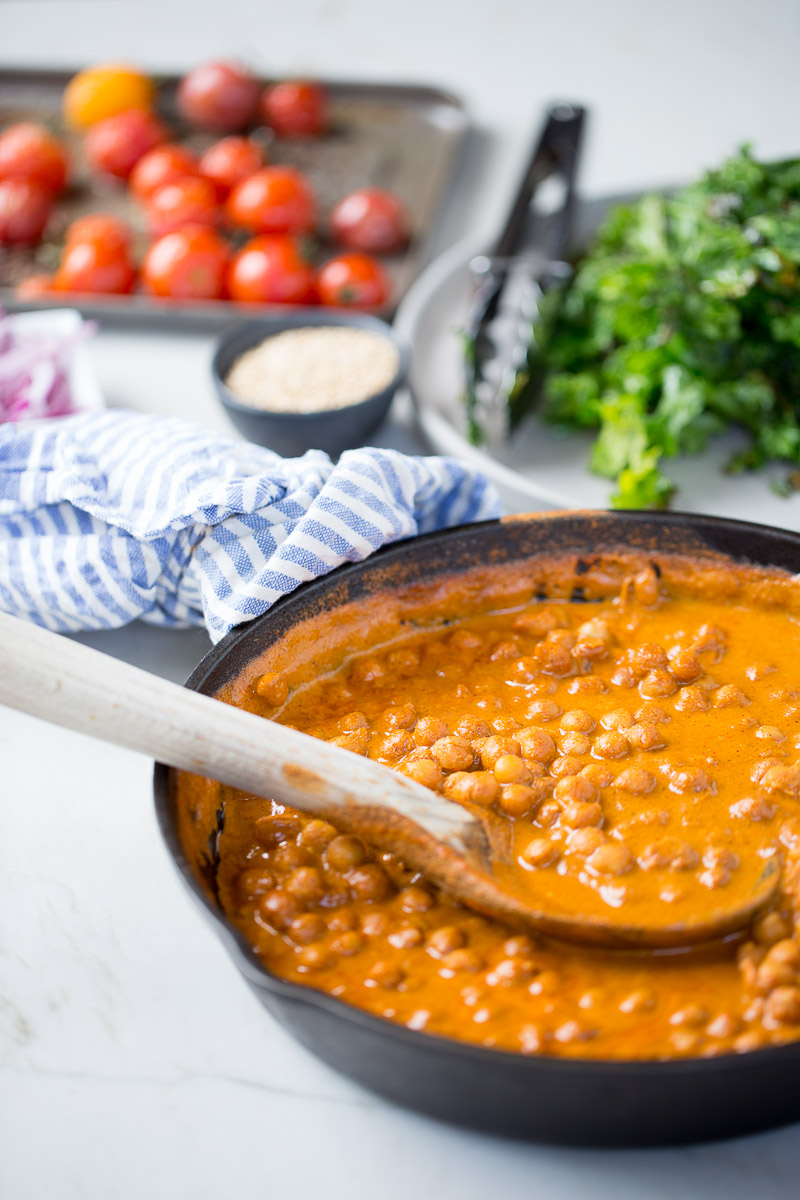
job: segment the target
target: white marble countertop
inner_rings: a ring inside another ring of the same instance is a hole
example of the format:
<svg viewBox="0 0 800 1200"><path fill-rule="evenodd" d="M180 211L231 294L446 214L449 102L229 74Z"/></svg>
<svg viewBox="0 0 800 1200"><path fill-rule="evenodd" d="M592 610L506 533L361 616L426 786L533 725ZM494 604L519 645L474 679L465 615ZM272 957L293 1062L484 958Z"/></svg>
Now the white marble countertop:
<svg viewBox="0 0 800 1200"><path fill-rule="evenodd" d="M474 1200L485 1195L666 1200L783 1199L798 1192L800 1133L796 1128L724 1144L651 1152L585 1152L520 1145L468 1134L392 1108L329 1071L293 1042L261 1008L180 885L155 827L148 761L0 708L0 1195L9 1200L133 1200L307 1197L399 1200L410 1193L440 1200ZM0 63L68 65L121 56L157 68L180 68L207 57L240 56L269 72L441 83L462 95L492 143L467 175L461 206L452 212L448 238L498 219L542 104L557 97L585 101L594 113L583 187L591 195L683 179L748 137L765 156L797 153L799 12L795 0L770 0L756 8L740 0L678 0L657 7L632 0L545 6L532 0L397 0L297 0L286 8L257 1L7 0L0 7ZM207 374L210 340L101 333L90 350L109 404L190 416L217 428L228 428L214 401ZM84 638L88 643L176 680L183 680L210 644L203 632L169 632L139 626ZM399 410L376 440L412 450L417 445Z"/></svg>

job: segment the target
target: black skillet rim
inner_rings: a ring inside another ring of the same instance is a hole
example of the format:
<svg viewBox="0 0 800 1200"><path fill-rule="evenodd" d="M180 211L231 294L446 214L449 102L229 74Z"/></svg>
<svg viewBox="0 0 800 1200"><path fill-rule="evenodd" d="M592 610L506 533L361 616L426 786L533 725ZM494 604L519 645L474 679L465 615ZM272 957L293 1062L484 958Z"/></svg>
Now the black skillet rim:
<svg viewBox="0 0 800 1200"><path fill-rule="evenodd" d="M631 1059L565 1057L546 1055L525 1055L518 1052L487 1047L432 1032L416 1031L365 1011L309 985L285 981L268 971L250 948L244 936L211 906L187 859L170 816L169 770L163 763L154 764L154 798L158 825L174 866L206 919L210 921L241 973L254 986L291 1001L327 1011L331 1015L422 1050L428 1045L444 1052L521 1071L546 1070L565 1074L589 1072L597 1078L614 1076L632 1080L655 1071L667 1075L731 1072L745 1059L750 1063L768 1063L778 1058L800 1060L800 1040L739 1054L730 1052L710 1057ZM722 543L752 535L795 546L800 569L800 533L742 520L682 512L564 510L529 514L452 527L386 545L360 562L344 564L328 574L302 584L253 621L234 628L205 654L184 685L195 691L208 681L229 653L245 640L256 622L267 620L301 596L326 589L344 573L355 573L371 564L401 555L412 544L442 542L471 530L477 532L531 521L566 522L573 519L677 526L723 533ZM737 550L725 549L720 551L742 562L753 562L740 545ZM768 564L791 570L784 561Z"/></svg>

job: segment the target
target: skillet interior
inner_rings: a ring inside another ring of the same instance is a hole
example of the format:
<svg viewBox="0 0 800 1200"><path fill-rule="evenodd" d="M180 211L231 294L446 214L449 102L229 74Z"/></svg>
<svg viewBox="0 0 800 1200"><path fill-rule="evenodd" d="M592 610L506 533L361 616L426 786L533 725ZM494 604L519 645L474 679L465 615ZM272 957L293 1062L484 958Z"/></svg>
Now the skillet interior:
<svg viewBox="0 0 800 1200"><path fill-rule="evenodd" d="M243 975L267 1008L305 1045L329 1064L391 1100L436 1117L493 1133L564 1144L607 1146L642 1146L697 1141L749 1133L800 1119L800 1097L791 1079L800 1062L800 1042L740 1055L657 1062L587 1061L517 1055L416 1032L361 1012L328 995L277 979L263 968L238 932L228 925L215 902L213 890L213 820L203 835L209 853L192 863L180 843L170 771L159 763L155 772L155 798L161 828L180 873L214 924ZM723 555L735 561L800 571L800 535L745 523L684 514L567 512L461 527L390 546L362 563L348 566L299 589L257 620L234 631L206 655L186 685L209 695L236 678L251 661L298 623L384 589L483 564L501 564L544 554L612 552L623 548L640 552Z"/></svg>

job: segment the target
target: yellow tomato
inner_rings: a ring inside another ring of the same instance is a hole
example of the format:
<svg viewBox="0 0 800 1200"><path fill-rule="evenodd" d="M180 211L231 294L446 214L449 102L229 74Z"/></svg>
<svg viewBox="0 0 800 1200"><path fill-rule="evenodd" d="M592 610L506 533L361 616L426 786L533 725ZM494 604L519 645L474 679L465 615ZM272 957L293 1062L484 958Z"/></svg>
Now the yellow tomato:
<svg viewBox="0 0 800 1200"><path fill-rule="evenodd" d="M95 66L80 72L71 79L65 90L63 100L63 114L68 124L75 129L85 129L106 118L128 109L146 110L151 106L154 93L154 85L148 77L134 68L124 64L113 63Z"/></svg>

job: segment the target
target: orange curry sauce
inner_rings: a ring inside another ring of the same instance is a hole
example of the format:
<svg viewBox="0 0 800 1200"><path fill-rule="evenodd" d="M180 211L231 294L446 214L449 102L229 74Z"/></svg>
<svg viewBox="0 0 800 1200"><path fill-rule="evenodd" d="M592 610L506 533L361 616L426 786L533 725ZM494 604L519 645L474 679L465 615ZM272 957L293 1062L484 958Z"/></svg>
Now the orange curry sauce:
<svg viewBox="0 0 800 1200"><path fill-rule="evenodd" d="M659 1058L739 1052L800 1037L800 944L795 922L800 870L800 627L793 611L796 590L787 575L673 559L658 564L619 556L583 567L576 594L573 563L537 564L534 579L520 567L504 587L498 574L438 586L409 612L382 614L381 599L319 640L325 651L292 665L292 648L263 657L222 698L403 771L451 801L493 808L513 828L514 860L508 879L532 897L550 894L573 909L668 923L718 907L722 896L744 897L771 861L784 872L780 901L756 920L747 937L703 953L628 953L591 950L523 936L468 911L393 859L323 821L188 775L177 779L184 844L191 845L202 814L225 807L215 882L223 909L271 972L411 1028L523 1053L605 1058ZM542 578L561 580L541 600Z"/></svg>

